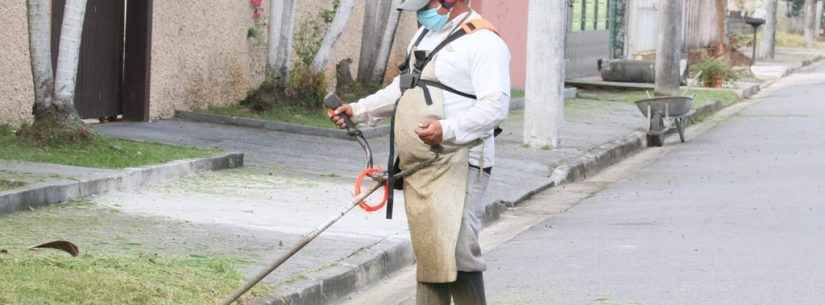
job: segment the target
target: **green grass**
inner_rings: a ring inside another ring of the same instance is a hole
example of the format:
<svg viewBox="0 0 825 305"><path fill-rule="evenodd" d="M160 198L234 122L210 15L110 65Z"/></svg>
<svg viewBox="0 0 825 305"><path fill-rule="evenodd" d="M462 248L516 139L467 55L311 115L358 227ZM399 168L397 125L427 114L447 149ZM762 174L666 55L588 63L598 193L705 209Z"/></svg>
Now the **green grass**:
<svg viewBox="0 0 825 305"><path fill-rule="evenodd" d="M776 39L776 43L777 47L798 48L805 48L806 44L804 36L800 34L796 34L784 32L777 32ZM815 48L825 48L825 41L818 37L815 43Z"/></svg>
<svg viewBox="0 0 825 305"><path fill-rule="evenodd" d="M624 91L616 90L579 90L577 99L632 103L639 100L649 98L649 91L633 90ZM730 105L739 101L739 98L734 91L721 89L717 90L689 89L683 95L694 96L694 105L698 108L712 103L717 101L721 102L725 106Z"/></svg>
<svg viewBox="0 0 825 305"><path fill-rule="evenodd" d="M515 89L511 89L511 98L522 98L525 96L525 92L523 90L513 88Z"/></svg>
<svg viewBox="0 0 825 305"><path fill-rule="evenodd" d="M230 260L221 258L165 257L154 255L115 256L103 254L84 254L76 258L51 251L36 254L26 251L17 251L10 254L0 254L0 274L4 274L0 286L0 304L15 305L43 304L78 305L94 305L105 304L134 305L151 304L155 305L214 304L242 283L242 274L237 271Z"/></svg>
<svg viewBox="0 0 825 305"><path fill-rule="evenodd" d="M148 304L157 305L190 305L215 304L243 283L243 274L239 271L246 263L246 258L211 253L210 249L221 248L219 242L228 236L222 236L207 247L202 239L187 239L193 230L199 232L204 229L189 224L159 219L133 216L86 202L77 202L26 212L22 212L0 217L0 305L96 305L103 304L136 305ZM42 242L60 239L69 240L77 244L82 253L78 258L54 250L28 251L29 247ZM261 296L272 288L265 285L252 290L253 296Z"/></svg>
<svg viewBox="0 0 825 305"><path fill-rule="evenodd" d="M38 146L19 141L10 128L0 128L0 159L49 163L76 166L117 169L163 163L175 160L206 157L216 155L220 150L212 149L207 149L130 141L98 136L89 143L79 144L70 144L55 146Z"/></svg>
<svg viewBox="0 0 825 305"><path fill-rule="evenodd" d="M297 124L315 127L328 128L336 128L326 115L325 110L321 109L315 110L309 110L299 107L277 107L272 110L258 113L254 112L243 106L239 105L231 105L229 106L223 106L219 107L215 106L210 107L205 111L208 113L220 115L243 117L279 122Z"/></svg>

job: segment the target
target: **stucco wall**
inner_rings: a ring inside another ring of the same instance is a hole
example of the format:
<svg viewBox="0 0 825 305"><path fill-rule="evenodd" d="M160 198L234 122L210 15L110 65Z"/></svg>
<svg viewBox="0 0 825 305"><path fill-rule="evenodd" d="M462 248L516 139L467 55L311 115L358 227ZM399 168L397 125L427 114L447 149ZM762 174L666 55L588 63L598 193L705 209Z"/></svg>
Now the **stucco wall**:
<svg viewBox="0 0 825 305"><path fill-rule="evenodd" d="M262 81L266 47L266 26L260 28L262 35L260 40L247 38L249 28L253 26L252 11L248 1L224 0L210 1L208 5L196 0L182 0L178 1L154 1L153 18L150 108L151 119L172 117L175 110L188 110L205 107L209 105L223 105L243 99L248 91Z"/></svg>
<svg viewBox="0 0 825 305"><path fill-rule="evenodd" d="M30 61L28 49L28 39L26 9L25 1L3 1L0 5L0 54L0 124L18 124L31 119L31 106L33 102L33 88Z"/></svg>
<svg viewBox="0 0 825 305"><path fill-rule="evenodd" d="M513 88L523 88L526 77L526 60L527 32L528 22L527 18L529 6L529 1L524 0L520 1L504 0L475 0L471 2L474 9L478 10L484 17L494 24L511 51L511 80Z"/></svg>

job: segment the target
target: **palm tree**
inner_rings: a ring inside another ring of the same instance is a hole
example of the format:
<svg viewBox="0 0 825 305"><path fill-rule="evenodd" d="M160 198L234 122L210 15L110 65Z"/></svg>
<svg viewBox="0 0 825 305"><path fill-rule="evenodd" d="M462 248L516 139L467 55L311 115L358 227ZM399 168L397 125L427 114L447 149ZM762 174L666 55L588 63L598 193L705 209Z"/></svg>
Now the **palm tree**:
<svg viewBox="0 0 825 305"><path fill-rule="evenodd" d="M30 52L35 95L33 110L34 120L33 128L41 127L67 129L85 129L74 105L75 92L81 41L87 0L66 0L64 15L60 39L56 73L52 70L51 37L51 21L50 8L51 0L27 0Z"/></svg>

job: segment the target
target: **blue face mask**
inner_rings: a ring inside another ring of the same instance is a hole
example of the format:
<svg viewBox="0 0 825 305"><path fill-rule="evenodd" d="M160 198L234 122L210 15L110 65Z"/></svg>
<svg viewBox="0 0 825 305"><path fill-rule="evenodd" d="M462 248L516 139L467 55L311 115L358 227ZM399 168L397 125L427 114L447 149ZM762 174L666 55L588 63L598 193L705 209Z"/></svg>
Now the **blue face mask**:
<svg viewBox="0 0 825 305"><path fill-rule="evenodd" d="M448 22L449 18L449 14L443 15L438 14L438 8L430 8L425 10L419 11L417 15L419 23L423 26L431 31L441 31Z"/></svg>

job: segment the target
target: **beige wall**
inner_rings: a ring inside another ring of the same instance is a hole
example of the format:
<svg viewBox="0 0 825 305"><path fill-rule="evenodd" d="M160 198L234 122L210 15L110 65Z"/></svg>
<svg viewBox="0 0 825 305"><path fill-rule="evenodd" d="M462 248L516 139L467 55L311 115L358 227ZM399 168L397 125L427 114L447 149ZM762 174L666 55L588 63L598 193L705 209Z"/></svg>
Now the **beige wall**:
<svg viewBox="0 0 825 305"><path fill-rule="evenodd" d="M263 36L258 40L246 38L249 27L253 25L251 17L252 11L246 1L221 0L208 7L198 6L199 1L187 0L183 1L156 1L154 9L151 98L150 110L152 119L172 117L175 110L186 110L202 108L212 105L226 105L243 99L248 91L258 86L263 79L266 59L266 26L259 27ZM336 63L351 57L353 74L357 74L364 14L364 3L371 0L358 0L345 30L333 51L327 69L327 75L333 80ZM416 30L415 18L411 16L404 16L397 37L387 77L397 74L396 64L403 59L405 47ZM297 6L295 30L300 32L302 20L309 18L319 18L319 12L332 7L332 0L297 0Z"/></svg>
<svg viewBox="0 0 825 305"><path fill-rule="evenodd" d="M33 88L30 61L28 49L28 37L25 1L3 1L0 5L0 50L0 124L18 124L31 119L31 109L33 102Z"/></svg>
<svg viewBox="0 0 825 305"><path fill-rule="evenodd" d="M198 0L183 0L179 1L154 1L153 20L151 71L150 115L152 119L173 117L175 110L188 110L201 108L211 105L223 105L243 99L248 91L259 84L262 79L265 60L266 30L265 26L261 27L262 36L260 41L246 38L249 28L254 25L251 8L248 1L224 0L209 1L209 6Z"/></svg>

